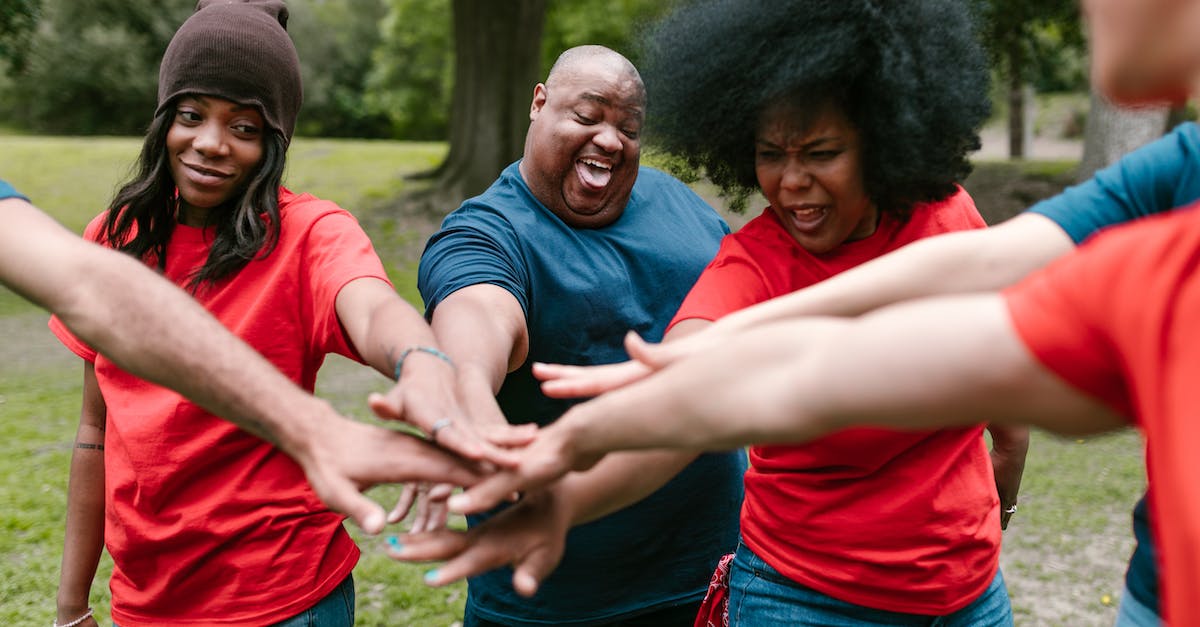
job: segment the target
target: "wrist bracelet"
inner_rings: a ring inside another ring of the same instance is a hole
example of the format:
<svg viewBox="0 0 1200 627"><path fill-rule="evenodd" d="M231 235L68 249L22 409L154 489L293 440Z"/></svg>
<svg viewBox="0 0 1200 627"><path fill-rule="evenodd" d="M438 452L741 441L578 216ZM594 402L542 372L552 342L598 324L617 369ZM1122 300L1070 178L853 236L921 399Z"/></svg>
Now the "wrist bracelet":
<svg viewBox="0 0 1200 627"><path fill-rule="evenodd" d="M436 348L418 345L404 349L400 354L394 367L394 381L399 382L403 364L408 355L414 352L423 352L436 357L444 361L456 370L455 364L447 354Z"/></svg>
<svg viewBox="0 0 1200 627"><path fill-rule="evenodd" d="M74 627L80 624L93 615L93 608L89 607L83 615L67 623L59 624L56 618L53 622L53 627Z"/></svg>

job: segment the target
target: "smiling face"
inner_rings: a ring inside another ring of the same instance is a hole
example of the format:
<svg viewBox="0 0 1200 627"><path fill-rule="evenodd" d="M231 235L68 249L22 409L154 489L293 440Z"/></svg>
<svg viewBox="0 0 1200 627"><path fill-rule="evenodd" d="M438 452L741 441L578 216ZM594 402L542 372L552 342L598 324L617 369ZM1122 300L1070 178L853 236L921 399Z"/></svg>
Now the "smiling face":
<svg viewBox="0 0 1200 627"><path fill-rule="evenodd" d="M767 107L760 116L756 137L755 170L761 190L787 232L805 249L816 254L828 252L845 242L864 238L874 233L878 222L878 210L866 193L863 180L861 135L837 108L828 105L808 114L784 100Z"/></svg>
<svg viewBox="0 0 1200 627"><path fill-rule="evenodd" d="M552 72L546 84L540 84L535 88L530 115L531 120L520 170L523 178L537 199L570 226L578 228L598 228L612 223L622 214L637 176L640 153L640 135L644 114L644 91L639 77L621 57L596 56L577 60Z"/></svg>
<svg viewBox="0 0 1200 627"><path fill-rule="evenodd" d="M179 191L182 222L191 226L203 226L210 210L228 201L242 191L262 159L264 126L262 117L257 108L214 97L198 96L184 96L177 102L175 117L167 133L166 144L172 176Z"/></svg>
<svg viewBox="0 0 1200 627"><path fill-rule="evenodd" d="M1165 100L1180 101L1196 86L1200 67L1200 3L1195 0L1085 0L1082 4L1089 29L1092 64L1092 82L1108 97L1118 103L1131 104L1158 102Z"/></svg>

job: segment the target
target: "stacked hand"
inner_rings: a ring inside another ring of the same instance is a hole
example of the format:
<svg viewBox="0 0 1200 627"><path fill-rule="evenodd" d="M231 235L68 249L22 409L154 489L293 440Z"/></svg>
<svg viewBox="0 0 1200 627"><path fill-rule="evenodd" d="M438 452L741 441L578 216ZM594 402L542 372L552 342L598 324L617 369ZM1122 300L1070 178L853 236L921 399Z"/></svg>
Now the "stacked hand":
<svg viewBox="0 0 1200 627"><path fill-rule="evenodd" d="M406 561L446 560L444 565L426 575L429 585L443 585L506 565L514 568L513 586L518 593L532 597L539 584L561 560L565 536L572 522L553 489L553 484L569 472L588 470L603 456L580 448L569 420L562 420L539 431L508 432L502 439L515 464L496 464L492 471L446 501L449 510L460 515L485 512L514 499L514 495L523 495L516 503L466 532L414 524L412 534L390 540L388 551L393 558ZM678 350L667 350L661 345L648 345L631 332L625 343L634 360L618 364L584 367L535 363L533 373L543 381L543 392L558 398L596 395L639 380L670 363L706 346L700 341ZM504 433L500 425L508 427L489 393L486 401L475 404L470 414L484 417L484 426L474 430ZM465 395L469 398L482 399L481 395Z"/></svg>

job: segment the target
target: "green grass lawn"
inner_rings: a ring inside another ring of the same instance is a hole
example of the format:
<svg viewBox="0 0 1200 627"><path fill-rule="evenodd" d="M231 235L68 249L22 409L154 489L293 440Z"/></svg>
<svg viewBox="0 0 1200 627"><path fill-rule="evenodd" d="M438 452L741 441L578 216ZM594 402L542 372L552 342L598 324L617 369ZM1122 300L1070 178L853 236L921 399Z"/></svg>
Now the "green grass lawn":
<svg viewBox="0 0 1200 627"><path fill-rule="evenodd" d="M1141 441L1134 432L1076 441L1035 434L1018 513L1007 533L1002 558L1018 624L1055 625L1111 625L1130 546L1129 511L1144 487ZM79 406L79 363L45 331L45 314L6 292L0 294L0 483L0 625L47 625L52 620L61 547L67 468ZM338 202L358 215L372 237L400 292L415 303L415 264L423 238L433 221L391 214L384 202L413 185L402 176L434 166L446 151L442 144L322 140L299 138L290 151L286 185ZM103 208L140 148L138 139L28 137L0 136L0 175L76 232ZM383 556L380 539L368 539L353 531L365 553L356 572L359 625L451 625L460 619L466 587L428 588L420 581L427 567L394 563ZM323 368L317 391L347 415L366 420L365 393L388 385L384 378L337 358ZM1016 166L1002 162L979 165L980 180L1010 176L1041 178L1067 173L1072 164L1054 162ZM112 566L106 556L92 593L98 616L107 623L107 576ZM387 506L395 496L396 487L377 489L372 495Z"/></svg>

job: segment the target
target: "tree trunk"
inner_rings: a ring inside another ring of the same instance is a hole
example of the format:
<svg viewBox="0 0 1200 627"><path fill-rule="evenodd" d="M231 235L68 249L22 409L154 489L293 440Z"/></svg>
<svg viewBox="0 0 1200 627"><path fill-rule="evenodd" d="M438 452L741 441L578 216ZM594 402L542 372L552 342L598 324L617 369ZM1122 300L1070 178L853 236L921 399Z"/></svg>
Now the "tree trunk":
<svg viewBox="0 0 1200 627"><path fill-rule="evenodd" d="M1007 52L1008 78L1008 119L1009 153L1011 159L1023 159L1026 155L1026 95L1025 84L1023 78L1023 56L1020 42L1014 39Z"/></svg>
<svg viewBox="0 0 1200 627"><path fill-rule="evenodd" d="M1093 90L1091 94L1091 103L1086 125L1082 160L1077 175L1079 181L1088 180L1096 171L1113 163L1125 154L1159 137L1166 131L1169 111L1168 107L1152 107L1133 109L1123 109L1114 106Z"/></svg>
<svg viewBox="0 0 1200 627"><path fill-rule="evenodd" d="M422 203L431 211L445 214L457 207L463 199L479 194L493 182L504 167L521 156L528 123L529 108L534 86L539 78L541 38L546 10L546 0L454 0L452 5L455 48L455 78L451 109L449 154L436 171L437 181Z"/></svg>

